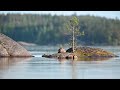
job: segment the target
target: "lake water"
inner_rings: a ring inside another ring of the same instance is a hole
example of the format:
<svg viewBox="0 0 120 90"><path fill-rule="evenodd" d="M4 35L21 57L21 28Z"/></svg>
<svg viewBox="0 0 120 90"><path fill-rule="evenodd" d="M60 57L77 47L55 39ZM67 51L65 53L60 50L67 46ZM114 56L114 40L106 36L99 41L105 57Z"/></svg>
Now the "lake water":
<svg viewBox="0 0 120 90"><path fill-rule="evenodd" d="M49 54L56 53L59 48L59 47L41 46L33 46L29 47L24 47L28 50L36 57L28 58L0 58L0 78L3 79L120 79L120 57L107 59L102 60L98 59L98 60L95 59L91 61L83 61L79 60L77 61L69 60L65 60L51 59L42 57L43 54ZM120 47L118 46L114 47L110 46L102 46L98 48L101 48L110 51L119 56L120 56Z"/></svg>

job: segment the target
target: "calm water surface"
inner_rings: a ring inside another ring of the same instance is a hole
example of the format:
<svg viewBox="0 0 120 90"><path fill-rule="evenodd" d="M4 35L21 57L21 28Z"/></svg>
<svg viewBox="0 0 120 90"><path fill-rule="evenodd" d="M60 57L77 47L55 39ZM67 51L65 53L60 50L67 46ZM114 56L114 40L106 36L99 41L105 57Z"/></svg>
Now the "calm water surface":
<svg viewBox="0 0 120 90"><path fill-rule="evenodd" d="M94 59L91 61L84 61L78 60L80 61L66 60L62 60L45 58L41 57L42 55L47 53L49 54L57 52L57 51L59 48L60 47L37 46L35 46L30 47L24 47L28 50L36 57L28 58L0 58L0 78L3 79L120 79L120 57L107 59L97 59L99 60ZM109 51L110 51L119 56L120 56L120 47L118 46L114 47L110 46L104 46L102 47L98 47Z"/></svg>

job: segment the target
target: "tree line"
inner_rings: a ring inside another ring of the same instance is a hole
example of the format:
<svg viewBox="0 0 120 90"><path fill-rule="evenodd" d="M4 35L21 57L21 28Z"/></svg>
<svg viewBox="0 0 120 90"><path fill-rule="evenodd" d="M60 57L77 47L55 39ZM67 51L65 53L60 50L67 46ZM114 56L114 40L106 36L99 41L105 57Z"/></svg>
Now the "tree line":
<svg viewBox="0 0 120 90"><path fill-rule="evenodd" d="M0 14L0 33L2 33L8 36L17 41L22 41L31 43L35 43L41 45L55 45L64 44L68 44L70 36L68 33L69 33L65 26L66 22L73 16L56 15L52 15L48 14L49 15L30 14ZM76 16L79 20L80 31L84 31L84 36L80 37L77 37L78 44L85 45L120 45L120 21L118 18L114 19L110 19L103 17L93 16L87 15L83 16L79 15L81 16L73 15Z"/></svg>

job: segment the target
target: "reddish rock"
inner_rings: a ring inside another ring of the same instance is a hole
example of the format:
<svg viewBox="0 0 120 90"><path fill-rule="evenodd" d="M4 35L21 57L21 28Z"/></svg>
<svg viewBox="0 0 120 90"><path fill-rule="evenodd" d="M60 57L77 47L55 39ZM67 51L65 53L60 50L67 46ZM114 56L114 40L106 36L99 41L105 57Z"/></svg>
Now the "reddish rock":
<svg viewBox="0 0 120 90"><path fill-rule="evenodd" d="M75 54L73 57L73 59L77 59L78 58Z"/></svg>
<svg viewBox="0 0 120 90"><path fill-rule="evenodd" d="M58 53L65 53L67 51L63 48L60 48L58 51Z"/></svg>
<svg viewBox="0 0 120 90"><path fill-rule="evenodd" d="M65 58L69 59L73 59L73 55L71 54L70 54Z"/></svg>

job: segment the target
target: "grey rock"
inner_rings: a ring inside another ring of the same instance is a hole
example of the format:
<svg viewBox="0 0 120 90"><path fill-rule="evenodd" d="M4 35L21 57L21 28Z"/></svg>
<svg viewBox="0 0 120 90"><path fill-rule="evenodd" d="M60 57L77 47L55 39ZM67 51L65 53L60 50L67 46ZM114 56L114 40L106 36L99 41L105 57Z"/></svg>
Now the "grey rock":
<svg viewBox="0 0 120 90"><path fill-rule="evenodd" d="M10 56L5 48L1 45L0 46L0 57L6 56Z"/></svg>
<svg viewBox="0 0 120 90"><path fill-rule="evenodd" d="M0 44L2 49L2 53L0 50L0 56L4 56L9 55L7 56L12 56L15 57L13 56L17 57L15 56L19 57L23 56L24 57L31 57L32 55L23 47L15 41L7 36L3 34L0 33ZM6 51L7 51L7 52L6 53ZM4 53L3 54L3 52L4 52ZM8 54L7 55L7 53L8 53Z"/></svg>

